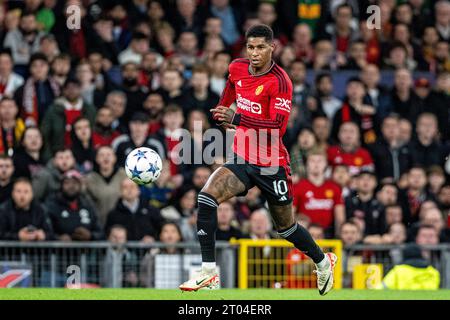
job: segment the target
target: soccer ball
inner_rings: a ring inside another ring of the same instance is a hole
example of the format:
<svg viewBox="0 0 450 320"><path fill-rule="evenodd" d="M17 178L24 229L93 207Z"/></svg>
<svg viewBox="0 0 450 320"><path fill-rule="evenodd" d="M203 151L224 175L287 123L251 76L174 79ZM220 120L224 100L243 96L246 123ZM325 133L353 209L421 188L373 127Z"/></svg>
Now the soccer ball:
<svg viewBox="0 0 450 320"><path fill-rule="evenodd" d="M149 184L155 181L159 178L161 172L162 166L162 161L160 157L157 152L149 148L144 147L140 147L133 150L129 153L126 159L125 164L125 171L128 177L133 181L139 185L144 185Z"/></svg>

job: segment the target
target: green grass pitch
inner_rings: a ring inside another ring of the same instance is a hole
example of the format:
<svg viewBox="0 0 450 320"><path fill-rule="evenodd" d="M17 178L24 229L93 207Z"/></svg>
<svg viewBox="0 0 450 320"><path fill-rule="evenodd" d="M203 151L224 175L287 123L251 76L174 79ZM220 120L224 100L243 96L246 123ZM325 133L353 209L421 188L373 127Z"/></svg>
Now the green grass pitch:
<svg viewBox="0 0 450 320"><path fill-rule="evenodd" d="M394 291L362 290L335 290L323 297L318 294L317 290L261 289L250 289L246 290L234 289L224 289L212 291L207 290L195 292L182 292L178 290L134 289L50 289L34 288L32 289L0 289L0 300L10 299L11 300L65 300L450 300L450 290L426 291Z"/></svg>

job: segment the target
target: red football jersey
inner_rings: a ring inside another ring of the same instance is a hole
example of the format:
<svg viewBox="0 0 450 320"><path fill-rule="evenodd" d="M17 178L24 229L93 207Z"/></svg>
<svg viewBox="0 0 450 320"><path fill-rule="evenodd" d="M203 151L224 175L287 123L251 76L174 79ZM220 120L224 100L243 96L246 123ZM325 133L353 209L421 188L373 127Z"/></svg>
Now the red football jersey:
<svg viewBox="0 0 450 320"><path fill-rule="evenodd" d="M352 176L357 174L363 169L370 170L374 170L374 163L372 158L369 152L365 148L360 147L352 153L348 153L343 150L340 146L336 145L335 146L331 146L327 149L328 161L331 166L344 165L349 167L349 171Z"/></svg>
<svg viewBox="0 0 450 320"><path fill-rule="evenodd" d="M237 126L234 140L233 151L248 162L261 166L284 166L289 164L289 155L282 141L286 128L291 108L292 94L292 83L285 71L273 62L271 68L263 74L257 75L252 75L249 70L250 61L246 59L236 59L230 64L228 80L218 105L229 107L235 101L237 108L232 123Z"/></svg>
<svg viewBox="0 0 450 320"><path fill-rule="evenodd" d="M321 225L325 229L333 225L334 217L334 209L336 205L342 205L343 201L341 189L336 183L330 180L326 180L321 186L316 186L307 179L301 179L294 187L294 192L293 201L298 213L304 214L310 218L312 223Z"/></svg>

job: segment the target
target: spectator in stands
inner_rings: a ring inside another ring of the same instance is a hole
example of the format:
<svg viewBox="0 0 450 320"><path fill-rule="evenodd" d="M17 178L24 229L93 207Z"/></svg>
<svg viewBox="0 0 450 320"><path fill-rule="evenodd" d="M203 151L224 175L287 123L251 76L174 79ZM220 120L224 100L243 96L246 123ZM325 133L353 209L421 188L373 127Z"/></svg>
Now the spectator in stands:
<svg viewBox="0 0 450 320"><path fill-rule="evenodd" d="M384 278L382 283L379 285L378 289L402 290L435 290L439 289L440 281L440 276L439 271L429 264L429 263L423 256L419 247L413 244L409 244L403 251L403 260L401 264L393 267Z"/></svg>
<svg viewBox="0 0 450 320"><path fill-rule="evenodd" d="M195 65L192 70L192 76L190 80L190 87L183 95L183 103L182 105L185 116L192 110L197 109L206 114L209 115L209 121L212 122L212 116L209 110L211 107L217 105L219 100L219 96L210 90L209 85L209 71L206 66L202 65Z"/></svg>
<svg viewBox="0 0 450 320"><path fill-rule="evenodd" d="M408 50L406 46L402 43L398 41L394 41L389 47L388 53L385 59L383 60L382 69L387 70L395 70L404 69L408 71L411 71L415 69L416 65L415 61L408 57Z"/></svg>
<svg viewBox="0 0 450 320"><path fill-rule="evenodd" d="M342 3L336 7L333 13L334 23L328 25L325 29L325 33L322 37L327 37L331 39L334 48L336 48L338 55L342 55L343 59L348 51L350 44L359 38L359 33L356 25L352 22L353 14L353 10L351 6L347 3ZM345 59L341 64L344 64Z"/></svg>
<svg viewBox="0 0 450 320"><path fill-rule="evenodd" d="M20 145L14 153L13 159L14 161L15 171L14 175L17 177L24 177L30 179L34 179L40 171L45 168L45 163L44 159L42 155L43 139L40 130L36 127L30 127L26 128L23 133Z"/></svg>
<svg viewBox="0 0 450 320"><path fill-rule="evenodd" d="M27 126L32 125L39 126L50 106L53 102L55 98L59 96L60 90L58 83L49 76L49 65L45 56L39 53L37 53L31 56L29 64L30 75L25 82L23 86L19 87L15 93L14 98L21 111L21 115Z"/></svg>
<svg viewBox="0 0 450 320"><path fill-rule="evenodd" d="M61 186L59 192L50 196L45 203L46 210L51 220L56 238L61 241L82 241L103 240L103 233L99 225L96 210L82 193L82 176L76 170L69 170L64 175L61 182Z"/></svg>
<svg viewBox="0 0 450 320"><path fill-rule="evenodd" d="M392 244L399 245L404 243L407 239L407 235L406 228L404 224L400 222L398 222L391 224L388 228L388 229L387 233L383 234L381 243L388 244Z"/></svg>
<svg viewBox="0 0 450 320"><path fill-rule="evenodd" d="M197 213L196 204L197 192L192 186L187 186L182 188L175 194L172 205L166 207L161 210L161 214L165 220L174 221L180 226L184 241L195 241L197 238L197 231L196 227L197 219Z"/></svg>
<svg viewBox="0 0 450 320"><path fill-rule="evenodd" d="M447 41L441 40L437 42L436 47L434 54L435 61L434 62L435 68L434 72L436 73L445 72L449 72L450 70L450 45Z"/></svg>
<svg viewBox="0 0 450 320"><path fill-rule="evenodd" d="M365 85L367 89L367 95L369 99L369 104L374 106L376 110L377 118L382 119L388 115L388 111L391 106L390 96L387 88L380 83L381 78L379 69L377 65L373 64L367 64L362 70L360 74L361 79Z"/></svg>
<svg viewBox="0 0 450 320"><path fill-rule="evenodd" d="M401 206L399 205L393 204L385 207L384 212L386 224L387 229L388 228L392 225L396 223L402 223L403 219L403 211Z"/></svg>
<svg viewBox="0 0 450 320"><path fill-rule="evenodd" d="M19 144L25 129L25 125L23 120L18 116L19 110L17 106L15 101L11 98L7 97L3 97L0 101L0 154L8 154L9 156L13 156L15 150Z"/></svg>
<svg viewBox="0 0 450 320"><path fill-rule="evenodd" d="M360 32L361 34L361 38L366 45L366 59L368 63L374 65L378 67L381 55L381 47L380 40L377 35L377 30L368 27L367 20L361 20L359 23ZM373 103L376 108L378 107Z"/></svg>
<svg viewBox="0 0 450 320"><path fill-rule="evenodd" d="M361 170L374 170L374 164L370 153L364 148L360 146L360 133L358 125L353 122L343 122L339 129L338 137L339 145L330 146L327 151L328 157L328 163L333 167L337 165L345 165L349 167L349 171L352 176L356 174Z"/></svg>
<svg viewBox="0 0 450 320"><path fill-rule="evenodd" d="M173 255L178 254L182 254L184 250L178 248L172 245L182 243L184 240L181 231L179 227L176 223L172 222L167 222L162 225L158 240L167 246L160 249L159 248L155 248L149 251L144 257L141 263L140 270L140 280L141 284L145 287L155 287L155 256L159 254L169 254Z"/></svg>
<svg viewBox="0 0 450 320"><path fill-rule="evenodd" d="M316 98L318 102L320 109L325 113L327 117L331 120L342 105L342 101L337 98L338 97L333 96L333 86L332 77L331 73L320 73L315 77Z"/></svg>
<svg viewBox="0 0 450 320"><path fill-rule="evenodd" d="M308 229L307 229L310 234L315 241L325 239L325 231L323 227L317 224L313 224L309 225Z"/></svg>
<svg viewBox="0 0 450 320"><path fill-rule="evenodd" d="M399 194L397 187L394 183L390 182L386 182L382 183L376 195L378 201L385 207L396 205L398 202L398 192Z"/></svg>
<svg viewBox="0 0 450 320"><path fill-rule="evenodd" d="M114 2L106 13L112 19L114 32L113 34L114 42L116 46L119 50L123 50L127 47L130 42L131 38L131 34L129 29L130 27L128 23L128 13L123 4L119 2Z"/></svg>
<svg viewBox="0 0 450 320"><path fill-rule="evenodd" d="M212 91L218 95L221 95L226 83L226 76L228 72L228 66L231 61L231 56L226 52L222 51L215 54L211 68L210 83L210 87Z"/></svg>
<svg viewBox="0 0 450 320"><path fill-rule="evenodd" d="M75 75L76 79L80 82L81 94L83 100L87 103L96 107L101 106L105 103L106 93L104 86L102 89L97 88L96 84L94 81L94 75L92 71L91 65L87 62L80 62L77 66L75 71Z"/></svg>
<svg viewBox="0 0 450 320"><path fill-rule="evenodd" d="M266 208L258 208L251 213L249 221L249 232L248 236L252 239L264 240L276 238L276 237L273 233L273 227L272 223L270 219L269 213Z"/></svg>
<svg viewBox="0 0 450 320"><path fill-rule="evenodd" d="M352 177L349 170L349 167L345 165L337 165L333 167L332 172L332 181L333 181L340 187L342 191L342 195L344 198L350 194L351 190L351 183Z"/></svg>
<svg viewBox="0 0 450 320"><path fill-rule="evenodd" d="M418 221L419 217L419 209L422 204L423 203L428 200L434 200L433 196L429 193L426 187L427 182L427 178L425 170L420 166L413 166L409 171L407 179L408 183L408 188L406 189L407 203L407 208L409 212L410 218L410 222L414 222Z"/></svg>
<svg viewBox="0 0 450 320"><path fill-rule="evenodd" d="M148 37L144 34L140 32L135 32L132 36L131 41L126 49L119 54L117 58L120 65L124 65L128 63L134 63L138 65L141 63L143 54L147 53L149 50L149 41Z"/></svg>
<svg viewBox="0 0 450 320"><path fill-rule="evenodd" d="M122 80L122 90L126 96L126 106L125 111L123 117L123 122L128 123L134 113L143 111L143 107L142 105L148 93L147 87L140 86L138 82L139 70L139 65L135 62L127 62L121 66Z"/></svg>
<svg viewBox="0 0 450 320"><path fill-rule="evenodd" d="M431 208L425 211L419 222L420 224L425 225L429 225L434 227L439 237L440 242L446 242L450 241L448 237L450 234L449 230L446 228L444 219L441 211L436 206L435 208Z"/></svg>
<svg viewBox="0 0 450 320"><path fill-rule="evenodd" d="M399 121L399 144L404 145L404 144L408 144L411 140L412 136L412 125L410 121L404 118L401 118Z"/></svg>
<svg viewBox="0 0 450 320"><path fill-rule="evenodd" d="M95 48L95 49L103 54L105 58L109 60L113 64L117 64L119 51L118 47L114 41L114 37L113 22L111 17L109 17L105 14L99 16L93 21L92 26L93 32L91 36L92 40L91 48ZM122 59L126 59L126 57L122 57Z"/></svg>
<svg viewBox="0 0 450 320"><path fill-rule="evenodd" d="M441 190L439 192L438 197L439 203L441 208L448 211L450 208L450 185L448 182L446 185L442 186ZM449 220L448 226L450 227L450 217Z"/></svg>
<svg viewBox="0 0 450 320"><path fill-rule="evenodd" d="M203 187L206 183L212 173L212 169L206 166L199 166L193 170L192 180L192 184L197 191L198 192L200 192Z"/></svg>
<svg viewBox="0 0 450 320"><path fill-rule="evenodd" d="M364 98L366 94L364 83L358 78L351 78L347 81L346 94L342 106L334 115L333 122L332 136L335 140L338 136L338 132L341 125L342 124L349 121L355 122L362 131L362 141L366 144L370 144L375 142L376 138L375 130L373 120L373 116L375 113L375 108L372 106L365 103Z"/></svg>
<svg viewBox="0 0 450 320"><path fill-rule="evenodd" d="M157 92L150 92L143 104L143 108L148 115L150 119L149 128L149 134L153 134L157 132L163 127L162 120L163 110L165 106L164 101L161 95Z"/></svg>
<svg viewBox="0 0 450 320"><path fill-rule="evenodd" d="M181 168L174 163L178 155L171 153L178 144L180 140L180 129L182 128L185 121L182 110L178 105L169 105L165 108L162 120L163 126L158 132L159 140L164 141L167 151L167 157L170 162L170 171L174 178L174 182L176 183L176 187L178 187L184 182L184 178L181 172Z"/></svg>
<svg viewBox="0 0 450 320"><path fill-rule="evenodd" d="M421 104L417 95L412 89L413 82L411 73L408 69L404 68L400 68L395 71L394 76L394 85L391 92L391 96L392 108L389 112L393 112L399 114L401 118L405 118L412 123L416 123L417 118L421 111Z"/></svg>
<svg viewBox="0 0 450 320"><path fill-rule="evenodd" d="M12 97L17 89L23 85L24 81L23 77L17 73L13 72L13 66L14 62L9 50L4 50L0 52L0 99L6 96Z"/></svg>
<svg viewBox="0 0 450 320"><path fill-rule="evenodd" d="M127 178L123 167L117 166L117 159L113 149L109 146L101 146L96 153L94 166L94 170L86 176L86 191L93 202L97 211L99 224L103 227L105 224L108 213L114 208L120 196L120 187L123 180Z"/></svg>
<svg viewBox="0 0 450 320"><path fill-rule="evenodd" d="M227 45L232 45L237 41L239 37L240 27L242 24L242 11L239 10L239 7L232 7L229 0L212 0L209 7L209 11L210 15L220 18L222 22L222 33L221 35Z"/></svg>
<svg viewBox="0 0 450 320"><path fill-rule="evenodd" d="M427 168L433 165L437 165L442 166L444 161L445 156L443 147L438 139L438 123L435 115L428 113L424 113L418 116L416 130L417 136L412 141L410 145L414 163L419 164Z"/></svg>
<svg viewBox="0 0 450 320"><path fill-rule="evenodd" d="M53 236L52 229L49 219L41 205L34 200L31 182L26 179L22 178L15 181L12 190L11 198L4 203L0 208L0 239L5 240L28 241L38 241L51 240Z"/></svg>
<svg viewBox="0 0 450 320"><path fill-rule="evenodd" d="M0 205L10 199L13 185L13 181L12 180L15 169L14 164L12 158L6 155L0 155Z"/></svg>
<svg viewBox="0 0 450 320"><path fill-rule="evenodd" d="M103 261L103 269L101 282L104 287L112 287L114 284L114 280L119 279L119 283L124 287L136 287L139 281L137 273L137 269L139 264L138 258L135 252L128 250L125 245L127 241L127 230L123 226L117 225L111 227L109 234L107 236L107 240L113 245L109 248ZM119 271L115 268L111 268L112 263L119 257L122 259L122 267Z"/></svg>
<svg viewBox="0 0 450 320"><path fill-rule="evenodd" d="M183 31L178 37L176 53L180 58L182 62L188 70L191 70L194 65L198 63L198 41L196 36L194 32L190 31Z"/></svg>
<svg viewBox="0 0 450 320"><path fill-rule="evenodd" d="M158 52L159 52L166 58L171 56L175 54L175 46L174 42L175 36L175 32L173 28L166 22L162 22L155 28L156 34L156 38L157 44L159 48Z"/></svg>
<svg viewBox="0 0 450 320"><path fill-rule="evenodd" d="M325 173L327 168L327 159L325 154L317 151L309 154L307 159L306 168L307 176L297 184L293 186L294 201L294 205L298 214L308 216L312 224L317 224L323 228L327 238L332 238L340 229L341 224L345 221L345 209L343 205L343 200L340 187L335 182L326 179Z"/></svg>
<svg viewBox="0 0 450 320"><path fill-rule="evenodd" d="M127 132L128 128L125 122L124 115L127 103L127 96L123 92L118 90L114 90L109 93L106 98L105 103L105 107L111 110L112 115L113 119L111 126L113 130L116 130L122 133Z"/></svg>
<svg viewBox="0 0 450 320"><path fill-rule="evenodd" d="M235 204L236 212L236 216L237 220L242 227L242 229L245 233L248 229L248 225L250 217L252 212L263 207L264 207L265 199L262 198L260 188L254 187L250 189L245 197L238 197Z"/></svg>
<svg viewBox="0 0 450 320"><path fill-rule="evenodd" d="M348 57L345 64L339 67L344 70L362 70L368 65L367 58L367 50L366 43L362 39L358 39L350 44Z"/></svg>
<svg viewBox="0 0 450 320"><path fill-rule="evenodd" d="M58 86L58 88L62 88L64 84L68 77L71 70L71 57L67 54L63 53L58 55L52 60L47 61L51 61L50 68L50 75L51 73L50 79L54 81Z"/></svg>
<svg viewBox="0 0 450 320"><path fill-rule="evenodd" d="M229 200L220 204L218 208L217 214L217 218L218 226L216 233L216 240L221 241L228 241L232 239L239 239L244 237L244 236L240 229L236 227L233 223L235 218L235 210L232 203Z"/></svg>
<svg viewBox="0 0 450 320"><path fill-rule="evenodd" d="M38 51L42 53L47 57L48 61L53 61L60 53L59 47L54 36L51 34L45 34L40 40L39 45L39 49Z"/></svg>
<svg viewBox="0 0 450 320"><path fill-rule="evenodd" d="M46 168L38 172L32 181L34 194L36 199L40 201L44 201L47 196L52 194L56 192L60 189L61 182L64 174L70 170L75 168L75 159L73 153L71 149L61 149L55 152L55 156L48 162Z"/></svg>
<svg viewBox="0 0 450 320"><path fill-rule="evenodd" d="M401 145L399 137L400 133L399 126L399 116L392 114L383 119L381 126L381 136L376 143L370 146L371 154L374 160L377 176L380 181L386 178L391 178L395 181L399 180L401 176L409 170L413 163L413 156L409 147L405 145Z"/></svg>
<svg viewBox="0 0 450 320"><path fill-rule="evenodd" d="M81 96L80 84L77 80L68 78L65 83L63 89L63 96L60 98L55 100L46 113L42 123L41 128L45 143L45 154L50 157L54 155L56 150L65 147L71 147L73 142L70 134L74 123L77 118L82 116L87 118L92 126L94 122L96 111L94 107L84 102Z"/></svg>
<svg viewBox="0 0 450 320"><path fill-rule="evenodd" d="M439 192L444 184L445 184L446 179L444 171L441 166L434 165L429 168L427 172L428 188L430 193L437 197Z"/></svg>
<svg viewBox="0 0 450 320"><path fill-rule="evenodd" d="M86 174L92 171L95 157L95 151L93 143L92 134L92 130L91 125L88 118L83 117L78 117L74 122L72 126L71 137L72 145L72 149L75 157L77 170L82 174Z"/></svg>
<svg viewBox="0 0 450 320"><path fill-rule="evenodd" d="M116 225L120 225L125 227L127 231L127 237L128 241L140 241L146 243L151 243L156 239L163 221L159 210L149 205L147 201L141 197L139 186L129 179L125 179L121 181L120 188L120 192L121 196L113 210L108 213L105 226L105 233L108 234L112 226Z"/></svg>
<svg viewBox="0 0 450 320"><path fill-rule="evenodd" d="M113 123L114 119L113 114L111 109L107 107L102 107L97 110L94 127L93 126L92 138L93 148L97 149L102 146L107 146L111 145L113 140L119 136L120 134L119 130L113 128Z"/></svg>
<svg viewBox="0 0 450 320"><path fill-rule="evenodd" d="M446 1L439 1L435 3L435 26L439 34L440 39L447 41L449 41L450 39L450 18L449 20L450 12L450 4Z"/></svg>
<svg viewBox="0 0 450 320"><path fill-rule="evenodd" d="M434 99L434 93L431 89L431 85L429 80L428 79L424 77L419 77L421 78L417 78L414 82L414 91L416 94L421 105L420 110L423 111L427 111L427 109L429 109L435 112L440 109L438 105L431 107L432 108L429 107L430 103L436 102L436 104L440 103Z"/></svg>
<svg viewBox="0 0 450 320"><path fill-rule="evenodd" d="M182 106L184 103L184 99L182 93L183 80L184 80L181 72L173 68L169 68L162 71L161 78L161 86L158 91L163 97L165 104L176 104Z"/></svg>
<svg viewBox="0 0 450 320"><path fill-rule="evenodd" d="M340 237L341 241L342 240L344 247L349 246L360 243L362 239L362 232L358 224L354 222L350 221L345 221L341 226L340 233L339 231Z"/></svg>
<svg viewBox="0 0 450 320"><path fill-rule="evenodd" d="M364 221L365 228L364 231L364 235L379 235L383 233L386 228L385 223L384 211L382 206L375 197L375 191L377 184L376 175L370 171L361 171L356 178L356 188L354 192L345 199L345 204L347 220L353 217L360 220Z"/></svg>
<svg viewBox="0 0 450 320"><path fill-rule="evenodd" d="M316 146L318 148L326 151L328 149L329 145L329 141L331 129L331 123L329 118L323 115L321 116L315 116L312 122L312 128L316 136L317 140Z"/></svg>
<svg viewBox="0 0 450 320"><path fill-rule="evenodd" d="M435 245L439 244L439 235L435 227L431 225L427 225L423 224L418 227L417 233L415 239L416 244L421 245Z"/></svg>
<svg viewBox="0 0 450 320"><path fill-rule="evenodd" d="M117 158L117 164L120 166L124 166L126 157L131 150L138 147L148 147L153 149L163 158L165 158L165 150L164 146L160 141L153 137L148 135L149 119L148 115L142 112L137 112L132 115L129 124L129 134L125 134L118 137L113 141L112 146L115 151Z"/></svg>
<svg viewBox="0 0 450 320"><path fill-rule="evenodd" d="M335 49L331 41L326 39L320 39L315 42L314 49L314 60L312 64L313 69L317 71L322 70L327 70L329 71L337 69L337 54L335 53ZM342 57L342 55L339 56Z"/></svg>
<svg viewBox="0 0 450 320"><path fill-rule="evenodd" d="M317 143L317 138L313 131L310 127L303 127L300 131L297 137L297 143L291 148L290 152L292 173L294 182L306 177L306 161L309 153L316 147Z"/></svg>
<svg viewBox="0 0 450 320"><path fill-rule="evenodd" d="M289 69L289 76L292 81L293 85L293 103L299 110L299 115L298 124L304 124L311 123L313 110L306 108L308 99L312 94L310 85L306 82L306 67L305 63L299 60L295 60L290 64Z"/></svg>
<svg viewBox="0 0 450 320"><path fill-rule="evenodd" d="M30 57L39 50L40 39L43 37L44 33L38 30L35 15L31 12L24 11L21 15L20 20L19 28L11 30L7 33L3 43L4 47L10 48L16 69L22 76L26 73L27 65L30 61Z"/></svg>

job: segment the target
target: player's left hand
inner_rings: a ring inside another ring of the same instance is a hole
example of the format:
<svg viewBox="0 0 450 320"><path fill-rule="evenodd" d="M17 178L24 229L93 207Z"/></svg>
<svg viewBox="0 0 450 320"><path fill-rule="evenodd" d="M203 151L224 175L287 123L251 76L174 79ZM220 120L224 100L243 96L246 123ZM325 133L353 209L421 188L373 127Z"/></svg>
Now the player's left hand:
<svg viewBox="0 0 450 320"><path fill-rule="evenodd" d="M210 110L213 114L214 119L219 122L231 123L232 120L234 115L234 111L231 109L227 107L223 106L218 106L215 108Z"/></svg>

